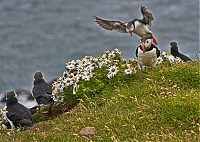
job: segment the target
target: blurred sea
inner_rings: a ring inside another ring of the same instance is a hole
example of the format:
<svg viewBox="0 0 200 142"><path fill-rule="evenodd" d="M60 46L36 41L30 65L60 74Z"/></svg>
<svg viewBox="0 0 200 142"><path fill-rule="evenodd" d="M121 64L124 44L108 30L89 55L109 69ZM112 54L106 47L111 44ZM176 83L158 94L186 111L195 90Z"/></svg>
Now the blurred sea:
<svg viewBox="0 0 200 142"><path fill-rule="evenodd" d="M150 29L152 30L159 43L158 47L163 51L169 51L169 42L174 41L178 42L180 52L184 53L192 59L197 60L195 53L199 54L199 0L190 1L186 0L111 0L102 0L98 1L88 0L81 1L69 0L0 0L0 58L0 94L12 90L22 89L31 91L33 84L33 74L37 71L43 71L45 78L48 82L62 75L65 70L65 63L74 60L82 58L86 55L90 55L95 57L102 55L104 50L112 50L118 47L122 52L122 57L125 59L135 57L135 49L139 44L140 38L134 34L131 38L129 34L121 34L115 31L107 31L98 26L94 21L94 16L98 16L102 18L123 21L125 22L137 18L142 18L139 6L144 5L154 16L154 20Z"/></svg>

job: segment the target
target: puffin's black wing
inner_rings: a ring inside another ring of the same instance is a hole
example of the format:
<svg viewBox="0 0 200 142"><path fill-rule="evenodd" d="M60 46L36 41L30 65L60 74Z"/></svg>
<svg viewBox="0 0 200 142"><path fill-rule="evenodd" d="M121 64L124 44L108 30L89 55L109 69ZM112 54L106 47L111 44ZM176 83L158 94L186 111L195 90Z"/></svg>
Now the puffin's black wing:
<svg viewBox="0 0 200 142"><path fill-rule="evenodd" d="M151 21L154 20L152 13L151 13L148 11L147 11L146 7L142 6L141 7L141 12L143 16L143 17L144 18L139 21L145 24L147 24L151 26Z"/></svg>
<svg viewBox="0 0 200 142"><path fill-rule="evenodd" d="M178 57L182 58L180 59L183 60L184 62L191 61L192 61L190 58L185 55L181 53L180 53L176 56Z"/></svg>
<svg viewBox="0 0 200 142"><path fill-rule="evenodd" d="M152 47L156 49L156 51L157 59L160 55L160 49L153 44L150 46L154 46Z"/></svg>
<svg viewBox="0 0 200 142"><path fill-rule="evenodd" d="M101 19L95 16L95 20L97 20L95 22L103 28L107 30L115 30L121 33L127 33L126 28L126 23L125 23L118 21L109 21Z"/></svg>
<svg viewBox="0 0 200 142"><path fill-rule="evenodd" d="M8 110L7 114L6 114L9 120L10 120L15 124L20 124L21 126L25 126L33 124L32 115L30 111L25 107L22 105L18 103L14 105L9 107L8 107L7 111Z"/></svg>
<svg viewBox="0 0 200 142"><path fill-rule="evenodd" d="M51 85L48 85L48 84L44 82L45 83L37 84L39 85L34 85L33 90L32 88L32 92L35 99L36 98L43 96L44 97L51 97L52 91Z"/></svg>
<svg viewBox="0 0 200 142"><path fill-rule="evenodd" d="M137 58L138 56L138 50L141 46L141 45L137 47L135 52L136 56Z"/></svg>
<svg viewBox="0 0 200 142"><path fill-rule="evenodd" d="M157 47L156 49L157 59L160 55L160 51Z"/></svg>

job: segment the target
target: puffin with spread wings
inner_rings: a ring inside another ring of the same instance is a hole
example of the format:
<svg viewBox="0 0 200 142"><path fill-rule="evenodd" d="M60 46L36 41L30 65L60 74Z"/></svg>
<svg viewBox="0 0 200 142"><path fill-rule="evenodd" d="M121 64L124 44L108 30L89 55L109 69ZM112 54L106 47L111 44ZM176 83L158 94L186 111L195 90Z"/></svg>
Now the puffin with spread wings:
<svg viewBox="0 0 200 142"><path fill-rule="evenodd" d="M147 37L152 38L154 43L157 45L158 45L158 43L156 39L153 35L152 31L149 29L147 25L151 26L152 19L153 21L154 19L152 13L148 12L146 8L147 7L141 6L141 12L143 16L143 18L141 19L135 19L128 22L123 22L114 20L112 21L105 20L97 17L95 15L95 22L103 28L107 30L115 30L121 33L129 33L132 37L132 33L134 33L141 37Z"/></svg>

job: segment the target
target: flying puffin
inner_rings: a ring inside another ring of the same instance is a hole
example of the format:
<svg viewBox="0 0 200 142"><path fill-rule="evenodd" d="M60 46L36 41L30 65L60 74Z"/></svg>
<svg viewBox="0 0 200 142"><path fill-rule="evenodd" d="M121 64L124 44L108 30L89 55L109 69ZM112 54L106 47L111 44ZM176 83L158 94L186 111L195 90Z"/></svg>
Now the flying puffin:
<svg viewBox="0 0 200 142"><path fill-rule="evenodd" d="M177 57L181 58L181 60L185 62L190 61L192 61L190 58L182 54L178 51L178 46L176 42L171 42L170 44L171 52L170 53L176 58Z"/></svg>
<svg viewBox="0 0 200 142"><path fill-rule="evenodd" d="M95 16L94 16L96 21L95 22L101 26L103 28L107 30L115 30L121 33L130 33L131 37L133 32L134 33L141 37L147 37L152 38L154 43L157 45L158 45L158 43L156 39L153 35L152 31L147 27L147 25L151 26L151 21L154 20L152 13L151 13L143 6L141 6L141 12L143 16L143 19L135 19L131 21L127 22L115 21L117 20L110 21L99 18Z"/></svg>
<svg viewBox="0 0 200 142"><path fill-rule="evenodd" d="M152 43L152 39L148 37L142 37L141 41L141 45L136 48L136 56L138 59L138 64L141 70L142 70L142 67L140 66L150 66L152 67L152 71L153 73L157 63L157 59L160 55L160 50L153 44Z"/></svg>
<svg viewBox="0 0 200 142"><path fill-rule="evenodd" d="M32 126L34 123L31 112L24 106L22 104L18 103L17 95L15 91L11 91L6 94L6 105L1 111L6 121L3 124L2 122L2 126L6 129L14 129L27 126Z"/></svg>
<svg viewBox="0 0 200 142"><path fill-rule="evenodd" d="M40 107L43 105L45 105L49 107L48 111L44 112L41 113L45 114L48 113L50 111L51 107L54 103L54 101L52 97L52 86L45 82L44 77L42 72L36 72L34 75L34 85L32 89L32 94L38 104L38 112L40 112Z"/></svg>

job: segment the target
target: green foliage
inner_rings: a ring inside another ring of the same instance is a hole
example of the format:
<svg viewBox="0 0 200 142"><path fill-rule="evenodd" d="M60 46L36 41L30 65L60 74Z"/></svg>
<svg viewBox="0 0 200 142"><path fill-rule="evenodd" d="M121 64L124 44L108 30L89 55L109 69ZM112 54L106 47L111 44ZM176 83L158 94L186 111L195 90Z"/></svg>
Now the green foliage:
<svg viewBox="0 0 200 142"><path fill-rule="evenodd" d="M35 123L48 120L51 119L51 118L45 115L40 113L37 113L32 116Z"/></svg>
<svg viewBox="0 0 200 142"><path fill-rule="evenodd" d="M49 120L50 117L38 114L34 114L34 119L38 122L33 127L29 128L25 131L15 131L8 134L5 130L0 131L0 138L4 141L79 141L160 141L198 141L199 137L199 123L200 119L199 104L199 94L200 90L199 85L199 62L180 63L172 64L165 60L162 64L158 64L154 73L151 72L151 68L146 68L144 72L139 72L129 75L124 73L124 61L119 61L119 70L116 76L109 78L106 76L109 71L104 68L96 68L94 71L94 76L88 81L80 81L78 90L76 94L72 94L73 87L67 87L63 93L67 99L73 103L79 99L80 101L78 105L70 111L52 120ZM97 130L97 134L90 137L83 137L79 135L80 130L87 126L94 126ZM63 108L59 105L52 109L54 111Z"/></svg>

